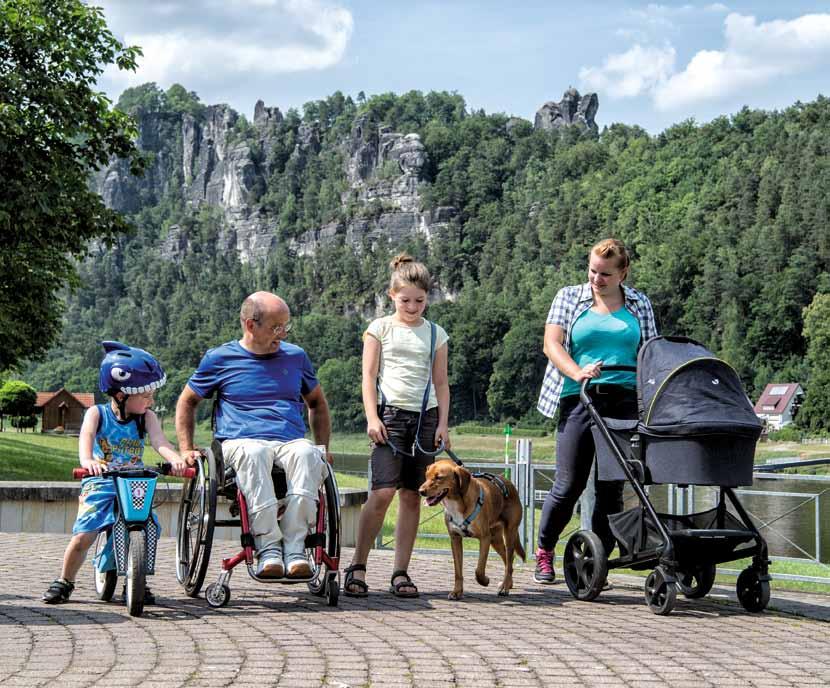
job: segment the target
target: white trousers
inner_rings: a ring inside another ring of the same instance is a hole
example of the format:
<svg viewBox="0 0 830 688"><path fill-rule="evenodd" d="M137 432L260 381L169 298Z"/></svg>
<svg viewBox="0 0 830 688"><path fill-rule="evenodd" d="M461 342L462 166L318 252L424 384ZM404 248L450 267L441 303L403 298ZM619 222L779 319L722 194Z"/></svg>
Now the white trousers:
<svg viewBox="0 0 830 688"><path fill-rule="evenodd" d="M236 472L237 482L247 502L251 531L258 556L262 557L273 552L282 544L286 564L299 558L304 558L305 538L316 518L318 493L325 475L325 460L319 451L305 438L286 442L257 439L224 440L222 447L224 459ZM271 471L275 463L285 470L287 486L286 506L281 525L278 521L278 501L275 494Z"/></svg>

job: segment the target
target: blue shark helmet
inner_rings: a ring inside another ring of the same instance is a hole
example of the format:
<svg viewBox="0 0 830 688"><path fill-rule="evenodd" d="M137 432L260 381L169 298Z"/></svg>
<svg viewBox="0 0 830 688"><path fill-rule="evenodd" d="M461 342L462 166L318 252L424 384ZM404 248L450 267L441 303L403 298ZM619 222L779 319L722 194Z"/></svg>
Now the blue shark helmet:
<svg viewBox="0 0 830 688"><path fill-rule="evenodd" d="M120 391L127 395L139 394L158 389L166 383L166 374L155 357L142 349L130 347L116 341L105 341L101 343L105 350L106 354L100 365L99 387L103 393L113 396Z"/></svg>

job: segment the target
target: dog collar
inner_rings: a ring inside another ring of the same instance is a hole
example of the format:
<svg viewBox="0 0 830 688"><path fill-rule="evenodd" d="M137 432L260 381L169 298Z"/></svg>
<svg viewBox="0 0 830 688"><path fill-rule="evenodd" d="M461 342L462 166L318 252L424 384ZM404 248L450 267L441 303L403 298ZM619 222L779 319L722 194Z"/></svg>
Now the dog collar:
<svg viewBox="0 0 830 688"><path fill-rule="evenodd" d="M484 503L484 489L480 486L479 491L479 495L473 510L464 520L461 524L458 524L450 518L454 526L460 530L464 536L471 536L472 534L469 530L469 526L473 523L479 514Z"/></svg>

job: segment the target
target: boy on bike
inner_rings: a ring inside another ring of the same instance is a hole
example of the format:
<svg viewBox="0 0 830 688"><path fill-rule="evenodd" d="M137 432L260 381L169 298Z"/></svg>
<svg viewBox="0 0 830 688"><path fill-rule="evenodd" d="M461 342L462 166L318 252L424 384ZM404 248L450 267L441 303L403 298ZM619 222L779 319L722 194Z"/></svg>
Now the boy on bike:
<svg viewBox="0 0 830 688"><path fill-rule="evenodd" d="M172 475L182 475L187 465L164 435L158 418L150 408L153 404L155 391L166 383L166 375L158 362L149 352L112 341L104 341L103 346L106 353L100 367L99 386L102 392L112 398L109 403L90 407L85 414L79 438L79 463L92 475L82 480L77 519L73 527L73 536L65 552L61 574L41 597L46 604L66 603L74 589L76 575L97 535L115 522L115 488L113 479L101 477L103 471L134 470L145 467L142 460L145 434L153 447L172 467ZM144 604L152 604L155 600L147 587Z"/></svg>

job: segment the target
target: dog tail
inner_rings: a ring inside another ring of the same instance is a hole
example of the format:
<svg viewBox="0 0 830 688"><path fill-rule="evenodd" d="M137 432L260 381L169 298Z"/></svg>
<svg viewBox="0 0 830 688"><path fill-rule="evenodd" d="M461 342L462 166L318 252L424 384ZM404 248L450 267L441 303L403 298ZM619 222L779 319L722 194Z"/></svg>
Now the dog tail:
<svg viewBox="0 0 830 688"><path fill-rule="evenodd" d="M522 561L525 562L527 561L525 551L520 541L517 539L515 548Z"/></svg>

